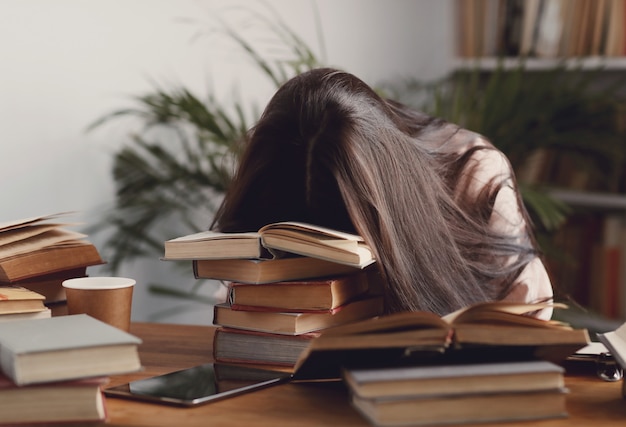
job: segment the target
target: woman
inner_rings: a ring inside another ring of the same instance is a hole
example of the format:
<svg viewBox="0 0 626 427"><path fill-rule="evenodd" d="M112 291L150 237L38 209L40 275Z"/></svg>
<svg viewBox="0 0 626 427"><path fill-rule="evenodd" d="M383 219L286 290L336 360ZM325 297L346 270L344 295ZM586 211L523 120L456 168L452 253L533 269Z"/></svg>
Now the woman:
<svg viewBox="0 0 626 427"><path fill-rule="evenodd" d="M308 222L360 234L372 248L384 283L387 311L428 310L442 315L474 303L493 300L531 301L551 299L552 291L550 281L536 249L526 212L519 196L511 167L505 156L481 136L452 124L409 109L400 104L380 97L362 81L350 74L332 69L316 69L302 74L285 83L270 101L256 126L249 133L239 167L213 223L213 228L231 232L256 230L267 223L287 220ZM550 312L545 310L539 315L549 318Z"/></svg>

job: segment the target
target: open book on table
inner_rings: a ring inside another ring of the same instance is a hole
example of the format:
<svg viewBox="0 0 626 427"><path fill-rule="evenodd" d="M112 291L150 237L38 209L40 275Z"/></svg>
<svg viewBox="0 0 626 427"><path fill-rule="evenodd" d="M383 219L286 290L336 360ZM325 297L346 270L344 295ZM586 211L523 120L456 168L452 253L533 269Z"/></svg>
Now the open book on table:
<svg viewBox="0 0 626 427"><path fill-rule="evenodd" d="M359 268L363 268L371 264L375 261L371 250L358 235L335 230L316 225L299 222L279 222L266 225L256 232L227 233L209 230L169 240L164 243L164 260L175 260L223 259L232 258L278 258L283 256L284 252L326 260Z"/></svg>
<svg viewBox="0 0 626 427"><path fill-rule="evenodd" d="M454 362L520 360L538 359L559 362L590 342L589 335L586 329L574 329L566 324L556 321L538 319L528 314L553 305L549 303L531 304L493 302L477 304L442 317L430 312L405 312L386 315L328 329L312 341L301 355L294 369L294 380L339 378L342 367L368 367L396 365L405 363Z"/></svg>

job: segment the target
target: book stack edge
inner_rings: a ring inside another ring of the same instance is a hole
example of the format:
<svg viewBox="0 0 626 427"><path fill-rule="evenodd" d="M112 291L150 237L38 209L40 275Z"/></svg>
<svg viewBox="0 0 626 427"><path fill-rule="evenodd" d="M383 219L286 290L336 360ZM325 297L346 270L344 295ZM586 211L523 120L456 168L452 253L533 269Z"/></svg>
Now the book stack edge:
<svg viewBox="0 0 626 427"><path fill-rule="evenodd" d="M567 391L564 385L563 368L549 361L523 361L425 366L407 366L371 369L345 369L342 374L349 390L353 407L372 424L379 426L422 425L520 421L567 417L565 402Z"/></svg>
<svg viewBox="0 0 626 427"><path fill-rule="evenodd" d="M0 323L0 425L55 423L87 423L104 422L106 418L106 403L102 390L110 375L134 372L142 368L137 348L141 339L86 315L69 315L39 319L19 320Z"/></svg>

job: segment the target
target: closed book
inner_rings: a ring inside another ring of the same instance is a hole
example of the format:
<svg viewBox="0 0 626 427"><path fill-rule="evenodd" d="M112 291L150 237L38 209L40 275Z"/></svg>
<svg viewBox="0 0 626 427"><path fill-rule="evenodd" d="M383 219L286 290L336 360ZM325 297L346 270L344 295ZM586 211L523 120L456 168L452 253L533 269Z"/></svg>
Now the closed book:
<svg viewBox="0 0 626 427"><path fill-rule="evenodd" d="M19 387L4 376L0 375L0 425L27 425L44 423L48 424L100 422L106 420L106 403L102 394L101 388L109 380L105 377Z"/></svg>
<svg viewBox="0 0 626 427"><path fill-rule="evenodd" d="M518 392L559 389L564 387L563 368L551 362L539 360L484 363L467 363L413 366L400 366L365 369L344 369L343 377L351 392L362 398L390 398L439 396L448 395L459 395L473 393L487 393Z"/></svg>
<svg viewBox="0 0 626 427"><path fill-rule="evenodd" d="M31 312L44 311L46 308L44 304L45 297L42 295L28 289L18 286L8 286L0 286L0 315L4 314L27 313Z"/></svg>
<svg viewBox="0 0 626 427"><path fill-rule="evenodd" d="M293 311L297 312L308 311L330 310L341 306L367 292L369 288L367 274L360 272L355 274L308 280L277 282L265 284L247 284L236 282L230 282L228 290L228 300L234 309L259 310L266 309L274 311Z"/></svg>
<svg viewBox="0 0 626 427"><path fill-rule="evenodd" d="M567 390L563 389L538 391L506 393L483 393L448 396L433 396L399 399L367 399L352 395L352 404L371 424L378 426L413 426L447 424L464 424L473 423L523 421L567 417L566 402L566 394Z"/></svg>
<svg viewBox="0 0 626 427"><path fill-rule="evenodd" d="M257 231L241 233L227 233L210 230L168 240L164 244L164 260L224 259L233 258L255 258L280 257L287 253L317 258L358 268L363 268L375 262L373 253L360 236L316 225L299 222L279 222L266 225Z"/></svg>
<svg viewBox="0 0 626 427"><path fill-rule="evenodd" d="M285 258L269 259L205 259L192 261L193 270L196 278L232 281L253 284L260 284L284 281L307 279L348 274L358 271L353 267L316 258L298 256Z"/></svg>
<svg viewBox="0 0 626 427"><path fill-rule="evenodd" d="M299 312L252 311L234 310L226 303L218 304L214 307L214 324L227 327L277 334L290 335L297 335L317 331L322 329L372 317L382 314L384 302L382 296L376 296L357 300L336 308L324 311L312 312Z"/></svg>
<svg viewBox="0 0 626 427"><path fill-rule="evenodd" d="M75 268L104 264L104 262L95 246L88 242L81 241L77 242L61 244L36 250L26 253L5 258L0 260L0 282L10 283L32 278L40 275L52 273Z"/></svg>
<svg viewBox="0 0 626 427"><path fill-rule="evenodd" d="M0 323L0 367L3 373L18 385L70 380L88 377L104 376L138 371L141 367L137 348L141 340L134 336L87 315L81 314L40 319Z"/></svg>
<svg viewBox="0 0 626 427"><path fill-rule="evenodd" d="M45 274L14 282L12 284L26 288L45 296L44 304L48 304L66 301L66 295L62 283L65 280L72 278L86 277L87 266L76 267L48 274Z"/></svg>
<svg viewBox="0 0 626 427"><path fill-rule="evenodd" d="M214 361L228 363L242 363L293 367L301 353L307 346L310 341L319 334L315 332L293 336L267 333L220 327L215 332L213 350Z"/></svg>

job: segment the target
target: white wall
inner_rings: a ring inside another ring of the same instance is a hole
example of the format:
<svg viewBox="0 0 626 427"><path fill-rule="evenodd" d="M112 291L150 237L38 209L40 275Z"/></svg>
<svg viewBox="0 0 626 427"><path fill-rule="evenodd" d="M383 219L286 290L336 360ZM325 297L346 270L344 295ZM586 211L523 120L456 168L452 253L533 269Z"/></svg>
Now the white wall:
<svg viewBox="0 0 626 427"><path fill-rule="evenodd" d="M259 1L163 0L0 0L0 213L0 222L36 215L64 211L79 211L74 218L89 224L113 199L113 187L110 175L111 153L125 141L128 129L112 127L89 133L84 132L88 125L108 112L128 105L127 97L150 91L154 79L164 85L181 83L201 93L212 90L220 96L229 96L235 89L244 98L262 105L272 94L271 86L259 80L240 55L214 37L193 38L197 31L204 28L215 11L237 4L266 10ZM268 4L331 65L350 71L371 84L403 76L413 76L428 80L439 77L449 69L453 52L452 0L268 0ZM142 286L153 278L169 274L162 261L152 260L126 266L123 273L139 279L133 309L134 321L154 320L154 314L181 306L184 312L157 320L183 323L211 323L211 314L204 304L184 304L149 295ZM320 48L313 18L314 6L320 13L325 52ZM93 275L101 272L97 268L88 270ZM171 281L190 280L172 276Z"/></svg>

